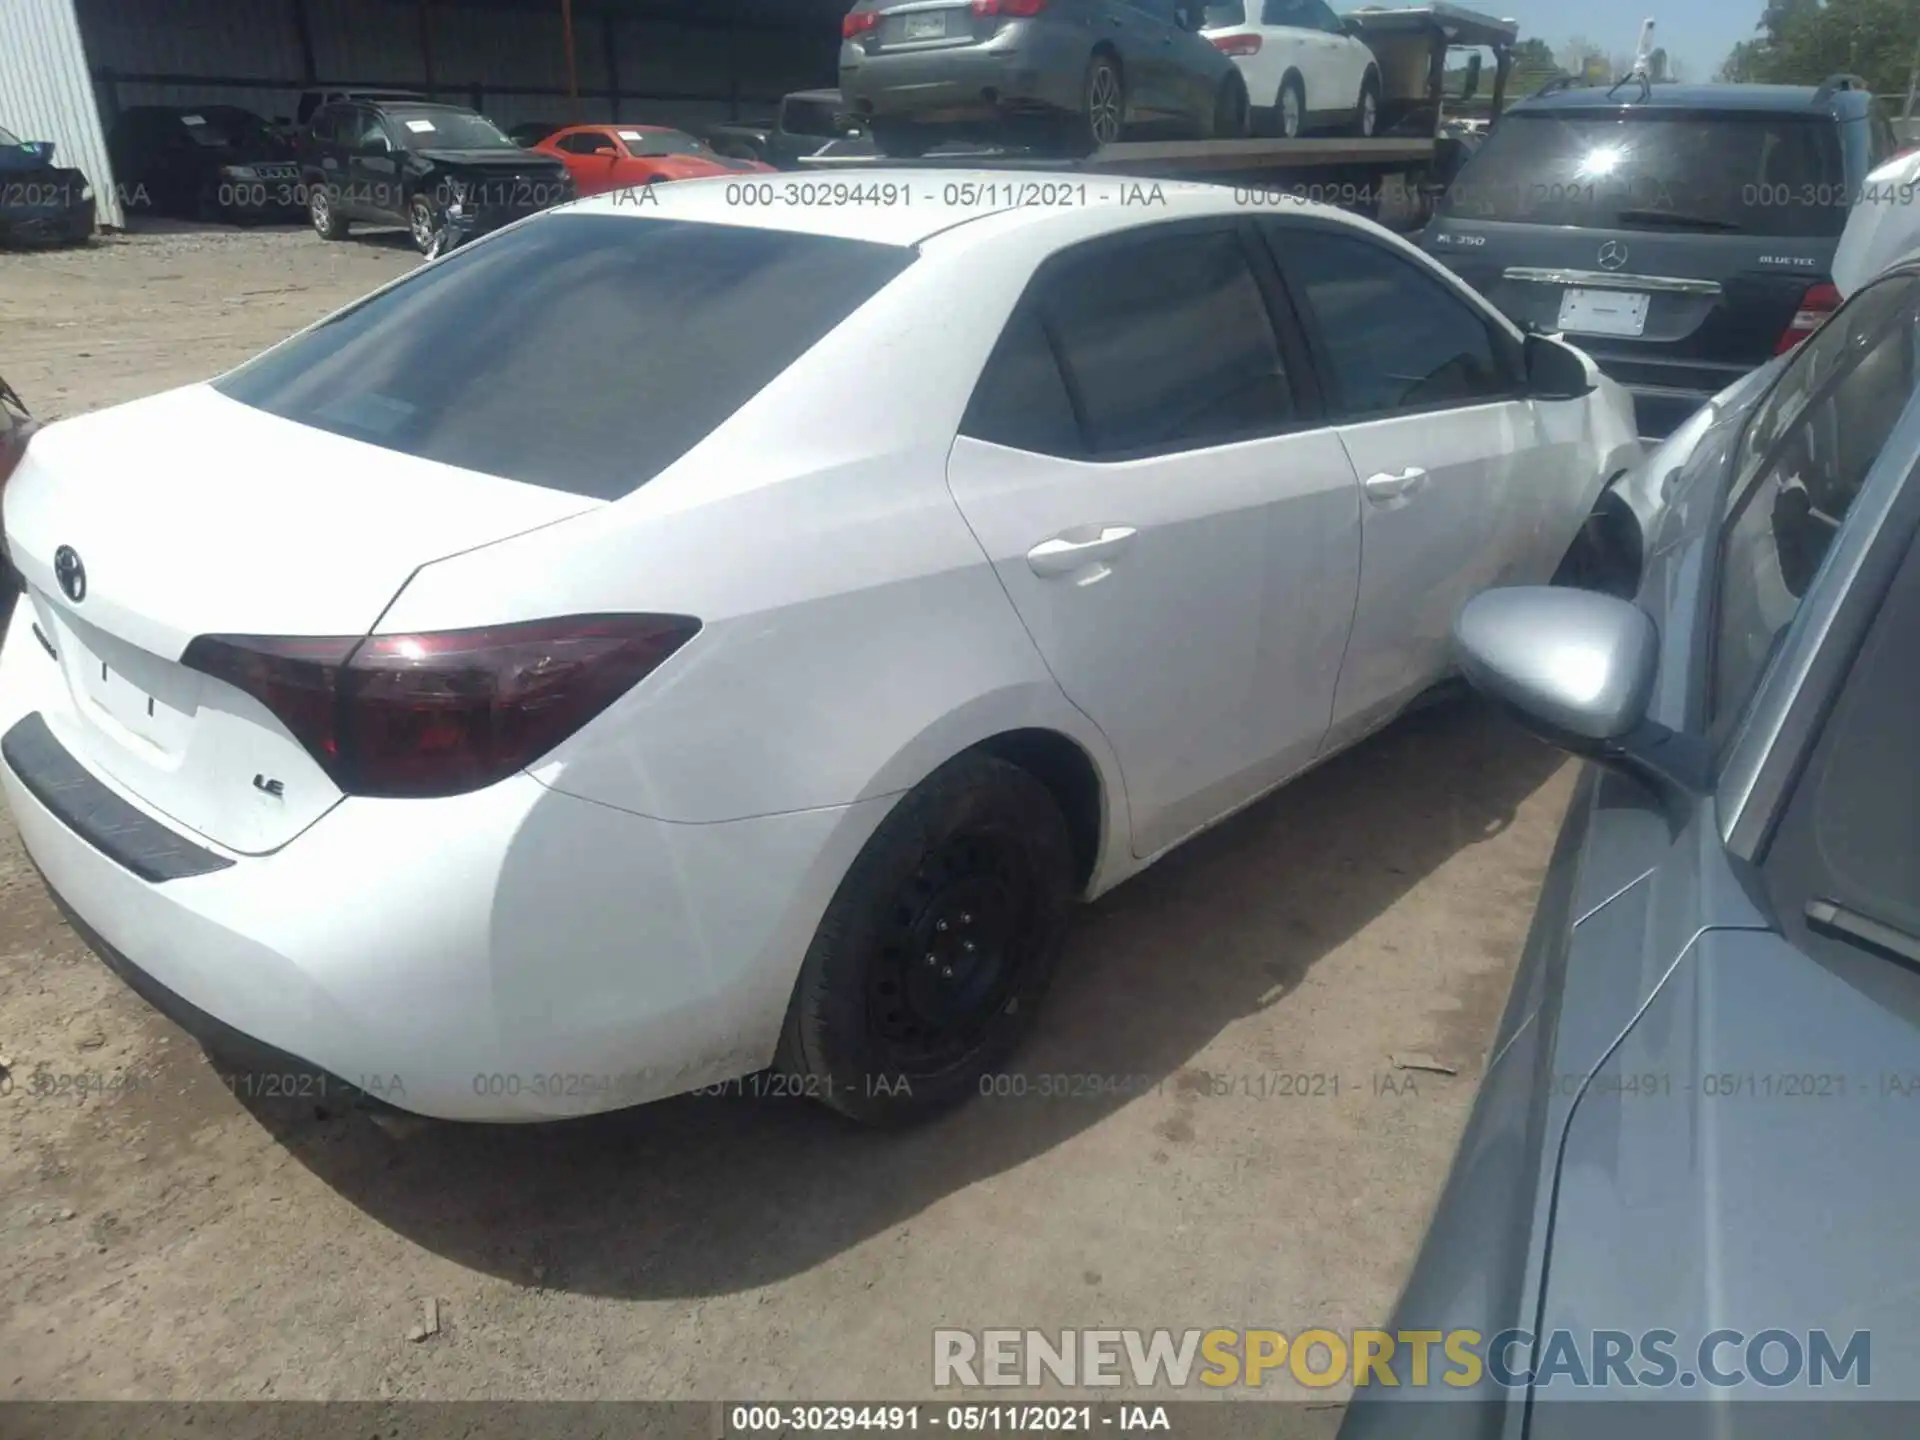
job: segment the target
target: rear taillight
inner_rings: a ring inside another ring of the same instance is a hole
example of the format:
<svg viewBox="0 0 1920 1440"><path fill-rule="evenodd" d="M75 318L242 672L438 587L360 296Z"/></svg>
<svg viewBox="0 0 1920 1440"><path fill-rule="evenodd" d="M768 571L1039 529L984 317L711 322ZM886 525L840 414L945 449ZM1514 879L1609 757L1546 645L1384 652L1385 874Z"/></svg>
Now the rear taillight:
<svg viewBox="0 0 1920 1440"><path fill-rule="evenodd" d="M971 0L971 10L975 16L987 18L1029 18L1039 14L1045 7L1048 0Z"/></svg>
<svg viewBox="0 0 1920 1440"><path fill-rule="evenodd" d="M853 11L843 17L842 30L843 38L853 39L875 28L879 18L875 11Z"/></svg>
<svg viewBox="0 0 1920 1440"><path fill-rule="evenodd" d="M1791 350L1811 335L1818 327L1842 302L1843 298L1835 286L1827 282L1809 287L1803 294L1792 320L1777 342L1775 354L1781 354Z"/></svg>
<svg viewBox="0 0 1920 1440"><path fill-rule="evenodd" d="M1246 34L1244 35L1227 35L1210 37L1215 47L1225 54L1231 56L1243 56L1257 54L1262 46L1262 38L1258 35Z"/></svg>
<svg viewBox="0 0 1920 1440"><path fill-rule="evenodd" d="M662 663L701 628L697 619L671 615L589 615L478 629L358 638L200 636L189 644L181 662L235 686L264 704L347 794L392 797L447 796L480 789L527 767L574 733Z"/></svg>

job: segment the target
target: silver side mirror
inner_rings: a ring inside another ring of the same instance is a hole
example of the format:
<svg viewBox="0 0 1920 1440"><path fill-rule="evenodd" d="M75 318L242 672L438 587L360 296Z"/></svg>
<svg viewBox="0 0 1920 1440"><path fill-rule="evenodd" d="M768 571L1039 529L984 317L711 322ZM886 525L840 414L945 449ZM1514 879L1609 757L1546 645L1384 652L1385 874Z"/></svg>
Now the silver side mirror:
<svg viewBox="0 0 1920 1440"><path fill-rule="evenodd" d="M1652 618L1631 602L1587 591L1547 587L1510 587L1483 592L1464 606L1454 625L1454 649L1461 670L1473 687L1511 707L1549 739L1575 752L1591 753L1634 732L1645 719L1658 663L1658 634Z"/></svg>

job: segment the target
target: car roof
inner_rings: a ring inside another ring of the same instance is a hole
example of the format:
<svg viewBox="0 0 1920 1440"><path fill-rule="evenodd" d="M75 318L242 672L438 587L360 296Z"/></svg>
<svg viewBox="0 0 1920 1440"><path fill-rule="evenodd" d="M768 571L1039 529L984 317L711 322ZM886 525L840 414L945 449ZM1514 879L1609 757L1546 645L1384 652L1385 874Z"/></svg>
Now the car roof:
<svg viewBox="0 0 1920 1440"><path fill-rule="evenodd" d="M1850 108L1864 108L1869 99L1865 91L1837 89L1825 92L1810 86L1751 84L1661 84L1648 87L1644 94L1636 83L1618 86L1576 86L1527 98L1512 108L1516 111L1611 110L1647 110L1670 109L1730 112L1794 112L1834 113Z"/></svg>
<svg viewBox="0 0 1920 1440"><path fill-rule="evenodd" d="M1020 224L1040 225L1055 215L1092 208L1106 208L1113 220L1096 231L1121 230L1155 220L1244 212L1237 191L1224 185L1063 172L1021 171L1016 179L1003 170L863 166L766 181L720 177L681 181L649 190L643 203L630 191L616 191L563 206L566 211L671 219L841 237L910 248L939 234L987 217L998 217L997 231ZM745 204L740 202L740 185L767 186L769 204ZM1352 219L1335 208L1297 199L1298 211ZM1022 196L1061 197L1058 203L1016 203ZM847 187L848 203L833 203L835 187ZM873 197L865 204L853 198L855 194Z"/></svg>

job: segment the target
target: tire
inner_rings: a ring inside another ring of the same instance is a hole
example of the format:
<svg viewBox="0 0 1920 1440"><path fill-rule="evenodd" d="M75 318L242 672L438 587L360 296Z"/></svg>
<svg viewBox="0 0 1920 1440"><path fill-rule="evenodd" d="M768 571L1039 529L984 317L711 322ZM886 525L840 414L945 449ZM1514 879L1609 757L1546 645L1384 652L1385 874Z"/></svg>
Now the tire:
<svg viewBox="0 0 1920 1440"><path fill-rule="evenodd" d="M1124 134L1127 95L1124 74L1116 57L1105 51L1097 51L1090 57L1083 79L1080 111L1068 127L1066 145L1071 154L1089 155L1105 144L1116 143Z"/></svg>
<svg viewBox="0 0 1920 1440"><path fill-rule="evenodd" d="M1305 131L1306 113L1303 81L1297 72L1289 71L1283 78L1275 103L1273 127L1275 135L1281 138L1298 138Z"/></svg>
<svg viewBox="0 0 1920 1440"><path fill-rule="evenodd" d="M1362 138L1372 138L1377 134L1379 117L1380 78L1376 70L1369 69L1363 79L1352 134Z"/></svg>
<svg viewBox="0 0 1920 1440"><path fill-rule="evenodd" d="M1242 139L1249 133L1250 117L1250 105L1244 82L1237 71L1223 81L1217 93L1208 138L1215 139Z"/></svg>
<svg viewBox="0 0 1920 1440"><path fill-rule="evenodd" d="M338 241L347 238L349 231L348 223L339 213L330 196L324 182L312 184L309 190L309 218L314 230L323 240Z"/></svg>
<svg viewBox="0 0 1920 1440"><path fill-rule="evenodd" d="M938 138L925 127L895 120L875 120L870 123L870 131L876 147L885 156L900 158L918 158L924 156Z"/></svg>
<svg viewBox="0 0 1920 1440"><path fill-rule="evenodd" d="M1048 790L1025 769L972 751L946 763L900 801L863 847L828 907L800 969L776 1062L807 1093L854 1120L878 1126L920 1122L980 1092L982 1078L1004 1062L1030 1026L1051 978L1073 903L1074 866L1067 824Z"/></svg>
<svg viewBox="0 0 1920 1440"><path fill-rule="evenodd" d="M409 235L417 251L423 255L433 255L435 247L434 243L441 226L441 216L438 208L430 195L422 192L414 195L408 203L407 218Z"/></svg>

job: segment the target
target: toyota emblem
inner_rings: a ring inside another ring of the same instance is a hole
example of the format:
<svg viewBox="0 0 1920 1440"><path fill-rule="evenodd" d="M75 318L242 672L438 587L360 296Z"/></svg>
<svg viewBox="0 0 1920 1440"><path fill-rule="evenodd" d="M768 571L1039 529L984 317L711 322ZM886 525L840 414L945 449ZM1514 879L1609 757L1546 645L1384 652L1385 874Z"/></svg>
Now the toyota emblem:
<svg viewBox="0 0 1920 1440"><path fill-rule="evenodd" d="M1625 244L1616 240L1607 240L1599 249L1598 262L1602 268L1612 271L1620 269L1626 262L1628 257L1628 249Z"/></svg>
<svg viewBox="0 0 1920 1440"><path fill-rule="evenodd" d="M54 559L55 576L63 592L76 604L84 600L87 590L87 578L84 563L72 547L63 544L56 551Z"/></svg>

